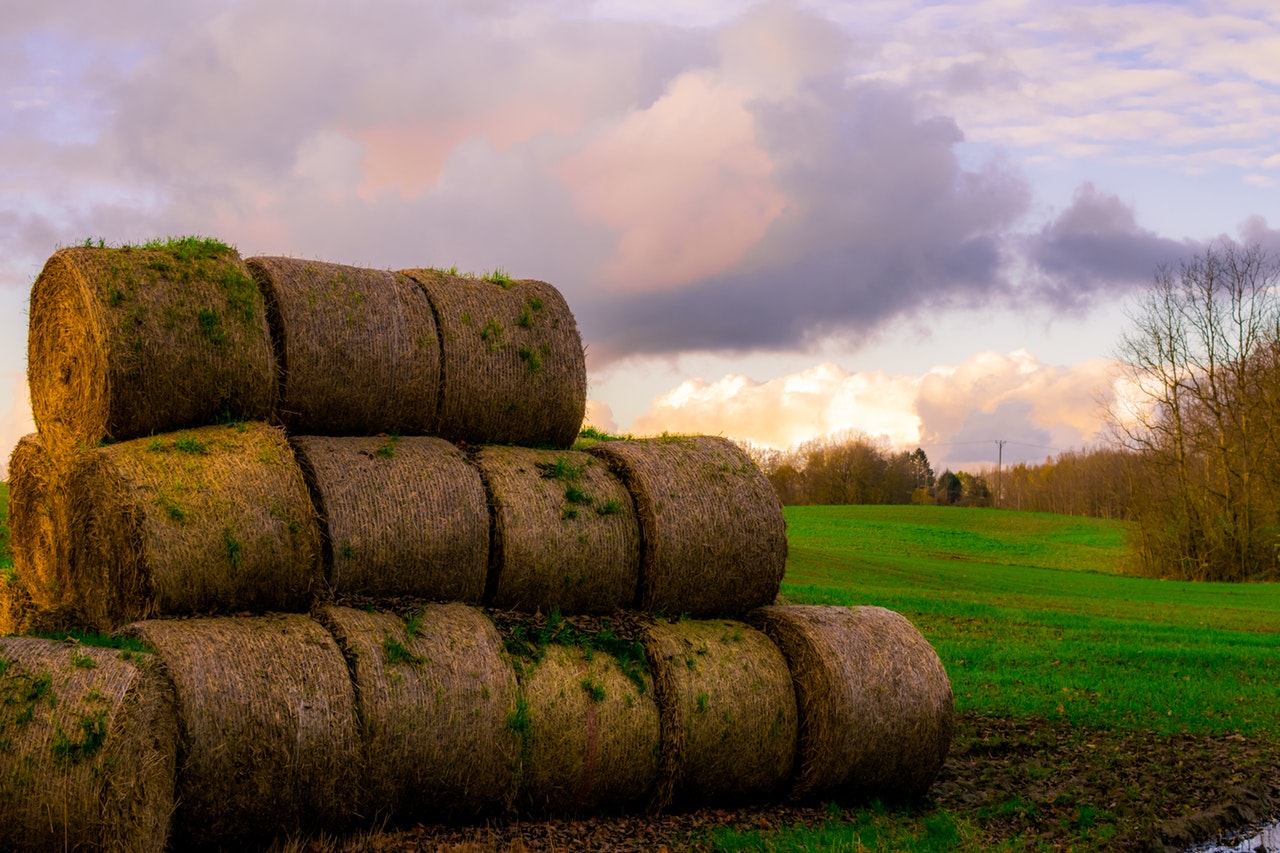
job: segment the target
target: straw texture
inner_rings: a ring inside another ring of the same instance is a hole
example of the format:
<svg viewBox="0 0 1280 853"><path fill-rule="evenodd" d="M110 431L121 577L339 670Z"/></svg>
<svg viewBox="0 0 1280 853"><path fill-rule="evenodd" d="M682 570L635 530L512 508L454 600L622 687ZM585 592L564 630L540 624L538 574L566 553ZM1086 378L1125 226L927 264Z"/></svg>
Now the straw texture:
<svg viewBox="0 0 1280 853"><path fill-rule="evenodd" d="M443 439L418 436L390 437L307 437L292 440L327 530L326 560L328 577L336 595L386 596L395 595L480 603L485 589L490 539L490 518L481 476L456 447Z"/></svg>
<svg viewBox="0 0 1280 853"><path fill-rule="evenodd" d="M35 423L46 440L61 446L96 446L103 438L120 440L233 418L264 419L273 411L276 391L275 361L262 297L236 251L219 243L189 238L150 248L65 248L53 254L32 287L28 347L28 372Z"/></svg>
<svg viewBox="0 0 1280 853"><path fill-rule="evenodd" d="M710 436L664 436L659 438L600 442L586 449L623 478L635 501L642 526L643 554L640 578L639 605L642 609L698 617L735 616L775 600L786 563L785 523L776 493L755 464L730 440Z"/></svg>
<svg viewBox="0 0 1280 853"><path fill-rule="evenodd" d="M115 851L162 851L166 846L174 803L177 726L171 690L150 655L28 638L0 639L0 849L30 851L94 850Z"/></svg>
<svg viewBox="0 0 1280 853"><path fill-rule="evenodd" d="M936 777L949 750L953 727L953 701L949 679L935 651L906 618L880 607L833 607L794 605L759 608L747 617L777 644L788 661L797 694L800 729L796 796L837 795L852 797L923 796Z"/></svg>
<svg viewBox="0 0 1280 853"><path fill-rule="evenodd" d="M588 454L570 451L549 451L512 447L492 446L483 448L475 457L487 489L493 513L493 550L490 557L490 591L488 603L496 607L527 611L598 614L635 605L640 561L639 524L631 497L621 482L605 466Z"/></svg>
<svg viewBox="0 0 1280 853"><path fill-rule="evenodd" d="M265 294L282 375L279 411L290 433L334 435L371 435L383 432L424 435L434 430L440 389L439 340L431 304L421 289L405 276L388 271L283 257L254 257L245 262Z"/></svg>
<svg viewBox="0 0 1280 853"><path fill-rule="evenodd" d="M586 386L585 357L576 323L560 292L547 283L525 279L500 283L451 275L428 268L403 271L421 284L432 302L440 332L441 392L436 433L449 440L471 444L505 444L567 448L576 438L585 414Z"/></svg>
<svg viewBox="0 0 1280 853"><path fill-rule="evenodd" d="M9 487L8 522L14 567L33 606L43 609L73 608L75 604L75 594L70 575L70 498L68 488L70 460L55 458L40 434L29 434L20 439L11 454L8 467Z"/></svg>
<svg viewBox="0 0 1280 853"><path fill-rule="evenodd" d="M349 825L356 810L357 781L363 773L353 686L343 657L330 633L304 614L251 617L146 621L129 626L128 631L155 647L175 687L181 736L181 750L173 837L174 849L222 848L299 831L339 830Z"/></svg>

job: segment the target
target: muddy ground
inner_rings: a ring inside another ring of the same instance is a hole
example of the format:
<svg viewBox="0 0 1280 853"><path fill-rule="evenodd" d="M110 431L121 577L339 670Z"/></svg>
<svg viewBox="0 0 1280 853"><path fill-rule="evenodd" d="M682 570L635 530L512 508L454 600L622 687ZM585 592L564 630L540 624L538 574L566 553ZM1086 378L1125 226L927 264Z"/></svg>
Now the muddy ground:
<svg viewBox="0 0 1280 853"><path fill-rule="evenodd" d="M1059 722L1013 720L970 714L960 716L949 759L925 802L891 807L918 814L940 808L979 827L985 846L1016 840L1015 849L1060 850L1172 851L1265 821L1280 809L1280 763L1275 740L1234 735L1158 735L1150 732L1086 729ZM378 853L471 853L541 851L712 851L708 836L718 827L765 831L798 824L819 825L831 820L831 804L813 803L750 807L734 810L710 809L658 817L629 816L568 820L497 822L481 827L420 826L335 842L304 842L297 846L310 851L374 851Z"/></svg>

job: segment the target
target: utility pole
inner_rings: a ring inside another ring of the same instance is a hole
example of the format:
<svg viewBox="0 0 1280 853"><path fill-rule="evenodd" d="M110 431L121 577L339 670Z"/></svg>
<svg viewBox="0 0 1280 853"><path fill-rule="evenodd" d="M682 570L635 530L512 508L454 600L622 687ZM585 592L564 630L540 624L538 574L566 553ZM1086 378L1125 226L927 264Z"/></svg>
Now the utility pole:
<svg viewBox="0 0 1280 853"><path fill-rule="evenodd" d="M997 484L996 507L999 508L1002 503L1002 455L1003 447L1006 442L1004 439L998 439L994 441L998 447L998 471Z"/></svg>

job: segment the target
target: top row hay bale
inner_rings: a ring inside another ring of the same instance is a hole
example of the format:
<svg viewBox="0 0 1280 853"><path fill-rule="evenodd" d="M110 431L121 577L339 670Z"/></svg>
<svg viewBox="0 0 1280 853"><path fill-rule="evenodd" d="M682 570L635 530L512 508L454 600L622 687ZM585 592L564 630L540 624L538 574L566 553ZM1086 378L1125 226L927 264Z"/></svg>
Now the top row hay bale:
<svg viewBox="0 0 1280 853"><path fill-rule="evenodd" d="M57 251L48 261L31 289L28 370L33 413L40 433L58 445L95 446L103 439L121 440L229 419L265 419L273 412L277 388L276 365L262 295L236 251L214 240L182 238L140 247L110 248L71 247Z"/></svg>
<svg viewBox="0 0 1280 853"><path fill-rule="evenodd" d="M386 271L284 257L254 257L246 262L265 296L282 377L279 405L280 418L290 432L326 435L367 435L394 431L406 434L429 434L435 427L440 380L439 340L431 304L423 290L405 276Z"/></svg>
<svg viewBox="0 0 1280 853"><path fill-rule="evenodd" d="M643 547L638 604L643 610L701 617L734 616L773 602L779 590L787 555L784 517L777 494L754 462L734 442L715 436L663 436L658 438L599 442L586 449L619 474L633 496L640 517Z"/></svg>
<svg viewBox="0 0 1280 853"><path fill-rule="evenodd" d="M166 848L174 806L178 729L171 687L151 655L29 638L0 639L0 849L30 851L98 850L160 852Z"/></svg>
<svg viewBox="0 0 1280 853"><path fill-rule="evenodd" d="M419 283L430 297L440 331L441 385L436 434L452 441L473 444L505 444L567 448L575 441L585 415L586 387L585 357L576 323L560 292L543 281L500 279L496 281L461 277L428 268L402 271Z"/></svg>

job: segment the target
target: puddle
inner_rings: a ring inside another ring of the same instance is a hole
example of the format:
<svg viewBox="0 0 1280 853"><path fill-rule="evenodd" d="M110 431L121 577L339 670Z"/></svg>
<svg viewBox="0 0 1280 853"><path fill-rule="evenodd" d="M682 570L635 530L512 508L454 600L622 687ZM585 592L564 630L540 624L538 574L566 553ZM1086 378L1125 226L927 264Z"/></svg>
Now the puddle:
<svg viewBox="0 0 1280 853"><path fill-rule="evenodd" d="M1254 836L1235 842L1213 842L1194 846L1187 849L1186 853L1268 853L1268 851L1280 851L1280 821L1263 826Z"/></svg>

